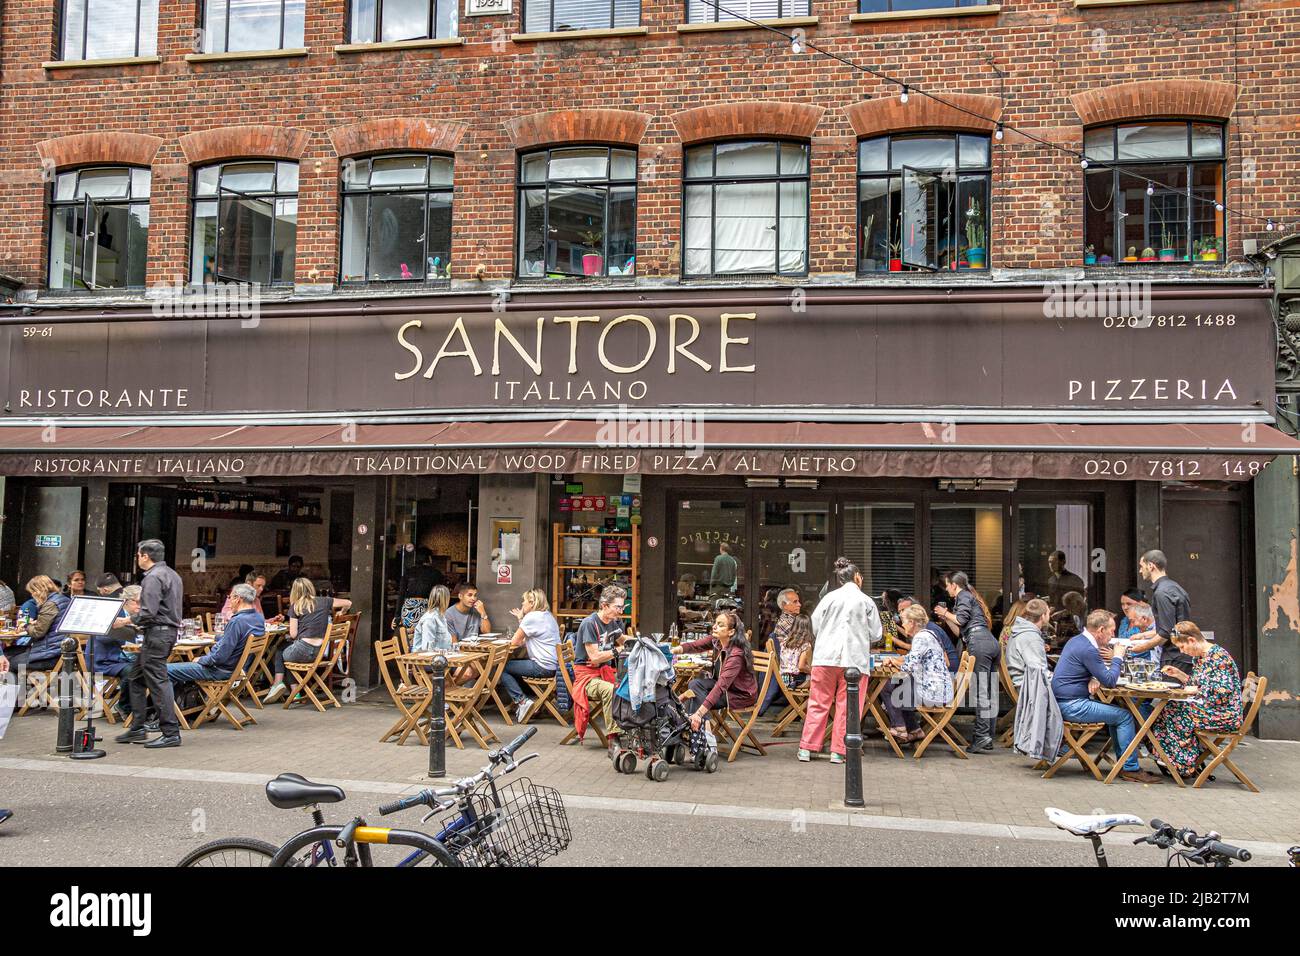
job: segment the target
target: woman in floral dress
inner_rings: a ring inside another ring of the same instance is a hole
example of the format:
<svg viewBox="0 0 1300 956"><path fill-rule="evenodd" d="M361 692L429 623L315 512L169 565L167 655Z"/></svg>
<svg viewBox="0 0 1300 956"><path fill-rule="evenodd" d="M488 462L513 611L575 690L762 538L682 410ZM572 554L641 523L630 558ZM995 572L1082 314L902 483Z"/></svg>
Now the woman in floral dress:
<svg viewBox="0 0 1300 956"><path fill-rule="evenodd" d="M1184 684L1196 686L1199 691L1195 699L1188 701L1172 701L1166 705L1154 727L1154 736L1180 776L1194 775L1200 762L1201 750L1195 731L1228 732L1238 729L1242 718L1242 687L1237 665L1227 651L1206 639L1198 627L1189 620L1176 624L1170 638L1179 650L1193 658L1194 666L1190 675L1172 666L1163 667L1163 672Z"/></svg>
<svg viewBox="0 0 1300 956"><path fill-rule="evenodd" d="M925 731L919 727L914 708L918 706L939 707L948 705L952 700L954 688L946 654L934 636L925 626L930 619L921 605L912 604L900 613L901 626L911 649L899 662L899 672L910 680L910 689L907 680L887 689L882 695L890 726L890 733L901 742L914 742L925 736Z"/></svg>

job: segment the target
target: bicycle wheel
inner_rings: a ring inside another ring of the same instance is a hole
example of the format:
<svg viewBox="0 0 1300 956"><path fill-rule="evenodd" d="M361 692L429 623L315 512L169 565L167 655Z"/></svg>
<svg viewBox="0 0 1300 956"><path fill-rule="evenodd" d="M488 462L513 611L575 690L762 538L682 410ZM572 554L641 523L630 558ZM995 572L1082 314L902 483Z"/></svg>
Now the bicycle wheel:
<svg viewBox="0 0 1300 956"><path fill-rule="evenodd" d="M427 866L458 867L462 865L443 845L426 834L415 831L392 829L387 831L387 838L383 844L366 844L368 849L378 846L403 847L415 852L407 852L377 864L381 866ZM342 826L328 825L307 830L292 837L274 853L274 857L268 865L275 867L303 865L299 860L300 856L305 858L311 847L323 841L334 841L343 830ZM342 865L342 851L335 846L334 852L337 865ZM362 862L363 866L376 864Z"/></svg>
<svg viewBox="0 0 1300 956"><path fill-rule="evenodd" d="M248 838L226 838L210 842L199 847L187 854L176 866L181 867L206 867L213 868L236 867L268 867L278 848L265 841Z"/></svg>

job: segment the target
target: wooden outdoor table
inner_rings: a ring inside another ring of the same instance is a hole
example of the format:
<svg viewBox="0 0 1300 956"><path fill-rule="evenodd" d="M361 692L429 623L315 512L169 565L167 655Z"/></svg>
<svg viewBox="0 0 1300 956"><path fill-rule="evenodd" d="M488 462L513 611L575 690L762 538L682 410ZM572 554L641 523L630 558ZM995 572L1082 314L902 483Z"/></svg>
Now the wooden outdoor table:
<svg viewBox="0 0 1300 956"><path fill-rule="evenodd" d="M898 660L897 656L885 657L883 661L873 661L875 665L867 677L866 688L866 708L871 714L883 736L897 757L903 759L904 755L895 736L890 731L888 721L879 703L879 697L889 685L892 679L898 676L900 672L893 666L881 666L885 661Z"/></svg>
<svg viewBox="0 0 1300 956"><path fill-rule="evenodd" d="M0 644L7 645L11 644L26 636L26 631L6 631L0 633Z"/></svg>
<svg viewBox="0 0 1300 956"><path fill-rule="evenodd" d="M1151 749L1160 759L1178 786L1182 788L1185 784L1180 775L1161 747L1152 729L1165 706L1171 701L1187 701L1195 698L1199 691L1194 687L1179 687L1167 684L1164 690L1141 689L1124 685L1113 688L1100 688L1098 698L1108 704L1120 699L1132 714L1138 726L1134 738L1122 754L1118 756L1111 770L1104 780L1106 784L1111 784L1122 770L1125 762L1135 753L1143 740L1147 740ZM1143 700L1154 702L1150 717L1143 718L1138 705Z"/></svg>
<svg viewBox="0 0 1300 956"><path fill-rule="evenodd" d="M168 662L182 662L191 661L210 650L217 643L209 638L190 639L178 640L174 643ZM124 642L122 646L125 651L138 654L141 648L140 644L136 642Z"/></svg>

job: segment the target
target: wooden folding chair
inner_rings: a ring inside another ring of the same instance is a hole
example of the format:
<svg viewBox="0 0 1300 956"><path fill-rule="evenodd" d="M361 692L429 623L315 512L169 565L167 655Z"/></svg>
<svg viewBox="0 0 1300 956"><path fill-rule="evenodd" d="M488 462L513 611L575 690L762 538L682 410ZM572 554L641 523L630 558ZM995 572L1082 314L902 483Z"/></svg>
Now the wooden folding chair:
<svg viewBox="0 0 1300 956"><path fill-rule="evenodd" d="M556 673L557 679L563 680L570 699L574 699L574 686L569 671L574 663L574 650L572 642L567 639L562 639L557 647L557 659L559 666ZM603 747L608 748L608 734L603 725L603 720L600 714L594 710L589 713L588 726L595 732ZM561 747L577 737L576 727L570 729L566 735L560 742Z"/></svg>
<svg viewBox="0 0 1300 956"><path fill-rule="evenodd" d="M491 699L509 727L514 723L510 708L505 705L500 696L498 686L506 665L511 658L512 650L509 646L494 646L489 659L492 670L485 689L485 695Z"/></svg>
<svg viewBox="0 0 1300 956"><path fill-rule="evenodd" d="M209 719L215 720L218 712L225 717L237 729L242 730L248 725L257 723L249 710L245 707L240 699L243 694L243 686L251 681L253 676L252 664L265 650L269 639L264 635L249 634L238 664L230 676L222 681L199 680L194 682L204 696L204 702L191 728L196 729ZM238 715L231 711L232 707L238 711Z"/></svg>
<svg viewBox="0 0 1300 956"><path fill-rule="evenodd" d="M325 679L335 665L347 639L349 627L347 622L331 623L313 661L305 663L284 662L285 674L292 678L290 688L282 708L288 710L300 693L320 712L324 714L326 700L338 709L342 706L330 689ZM318 690L324 696L324 701L316 695Z"/></svg>
<svg viewBox="0 0 1300 956"><path fill-rule="evenodd" d="M955 678L954 693L951 703L944 707L917 706L914 711L928 724L928 733L917 745L914 751L914 758L919 759L936 737L942 738L958 757L968 759L965 749L964 739L949 724L967 693L975 665L975 658L968 653L963 652Z"/></svg>
<svg viewBox="0 0 1300 956"><path fill-rule="evenodd" d="M743 747L759 756L766 756L766 749L753 732L753 727L758 717L758 712L774 677L774 672L779 671L779 657L773 651L773 642L769 639L766 651L753 651L754 675L760 677L758 693L754 704L747 708L723 707L718 714L714 725L733 743L726 761L733 762ZM736 729L731 728L731 723L736 724Z"/></svg>
<svg viewBox="0 0 1300 956"><path fill-rule="evenodd" d="M41 702L51 700L55 686L55 679L62 665L62 658L58 658L51 667L40 670L26 670L27 687L23 688L23 698L21 706L16 712L15 716L24 716L30 708L34 707L44 708L53 704Z"/></svg>
<svg viewBox="0 0 1300 956"><path fill-rule="evenodd" d="M1071 759L1075 759L1099 781L1104 779L1098 765L1105 756L1112 742L1109 737L1098 752L1095 758L1087 752L1086 746L1096 734L1108 728L1105 723L1086 723L1064 722L1063 727L1063 741L1068 748L1066 753L1057 758L1043 774L1043 779L1049 779Z"/></svg>
<svg viewBox="0 0 1300 956"><path fill-rule="evenodd" d="M1250 733L1264 698L1268 683L1267 678L1250 672L1243 683L1243 701L1248 705L1240 725L1234 732L1195 731L1202 750L1201 759L1212 757L1195 779L1192 788L1201 788L1216 768L1222 765L1227 767L1243 785L1253 792L1260 792L1257 786L1229 757L1241 740Z"/></svg>
<svg viewBox="0 0 1300 956"><path fill-rule="evenodd" d="M399 653L403 655L410 654L410 635L408 629L404 626L399 625L396 634L396 639L398 642Z"/></svg>
<svg viewBox="0 0 1300 956"><path fill-rule="evenodd" d="M395 637L376 642L374 647L382 680L401 716L388 731L379 737L379 743L387 742L396 735L399 746L403 744L413 730L422 744L428 744L428 737L420 719L432 695L431 689L428 685L403 679L406 672L395 660L401 652L398 639Z"/></svg>
<svg viewBox="0 0 1300 956"><path fill-rule="evenodd" d="M1002 686L1012 703L1012 707L1002 719L1006 724L1004 731L998 739L999 746L1012 747L1014 743L1015 729L1015 718L1018 701L1019 693L1012 682L1006 663L1006 648L1004 643L999 659L999 675Z"/></svg>
<svg viewBox="0 0 1300 956"><path fill-rule="evenodd" d="M522 723L527 724L544 708L563 727L570 727L569 722L562 712L558 709L555 696L556 690L556 682L559 678L558 671L550 677L527 677L521 678L523 684L529 688L535 703Z"/></svg>
<svg viewBox="0 0 1300 956"><path fill-rule="evenodd" d="M465 685L446 684L444 691L447 733L459 750L464 748L461 731L467 731L485 750L489 748L489 742L498 742L498 738L484 720L478 710L492 697L488 690L488 682L494 670L495 658L503 652L508 655L510 649L493 647L485 651L476 663L477 675L473 683ZM421 681L431 688L430 676L421 672Z"/></svg>
<svg viewBox="0 0 1300 956"><path fill-rule="evenodd" d="M202 617L204 624L204 629L207 634L215 634L215 615L213 611L202 612Z"/></svg>
<svg viewBox="0 0 1300 956"><path fill-rule="evenodd" d="M337 663L328 674L326 679L331 688L337 683L342 681L349 677L353 652L359 631L360 612L346 614L342 613L336 614L333 619L335 623L347 623L349 627L348 635Z"/></svg>

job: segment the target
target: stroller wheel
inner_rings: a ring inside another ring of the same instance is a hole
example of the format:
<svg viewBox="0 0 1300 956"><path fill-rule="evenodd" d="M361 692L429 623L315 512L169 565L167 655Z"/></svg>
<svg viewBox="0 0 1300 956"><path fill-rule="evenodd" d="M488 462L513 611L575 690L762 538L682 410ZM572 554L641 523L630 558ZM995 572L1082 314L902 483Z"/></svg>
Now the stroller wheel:
<svg viewBox="0 0 1300 956"><path fill-rule="evenodd" d="M665 760L656 760L651 763L648 774L653 781L658 782L663 782L668 778L670 770L670 763Z"/></svg>
<svg viewBox="0 0 1300 956"><path fill-rule="evenodd" d="M719 759L716 753L711 752L706 755L704 765L705 771L711 774L718 770L719 763Z"/></svg>
<svg viewBox="0 0 1300 956"><path fill-rule="evenodd" d="M681 745L675 745L668 750L668 759L674 764L680 766L686 762L687 755L687 749Z"/></svg>
<svg viewBox="0 0 1300 956"><path fill-rule="evenodd" d="M616 756L616 769L620 772L626 774L631 774L636 771L637 763L637 759L635 753L629 751L625 751Z"/></svg>
<svg viewBox="0 0 1300 956"><path fill-rule="evenodd" d="M645 775L648 779L653 780L655 779L655 772L656 768L661 762L660 758L656 757L652 757L647 763L644 770Z"/></svg>

